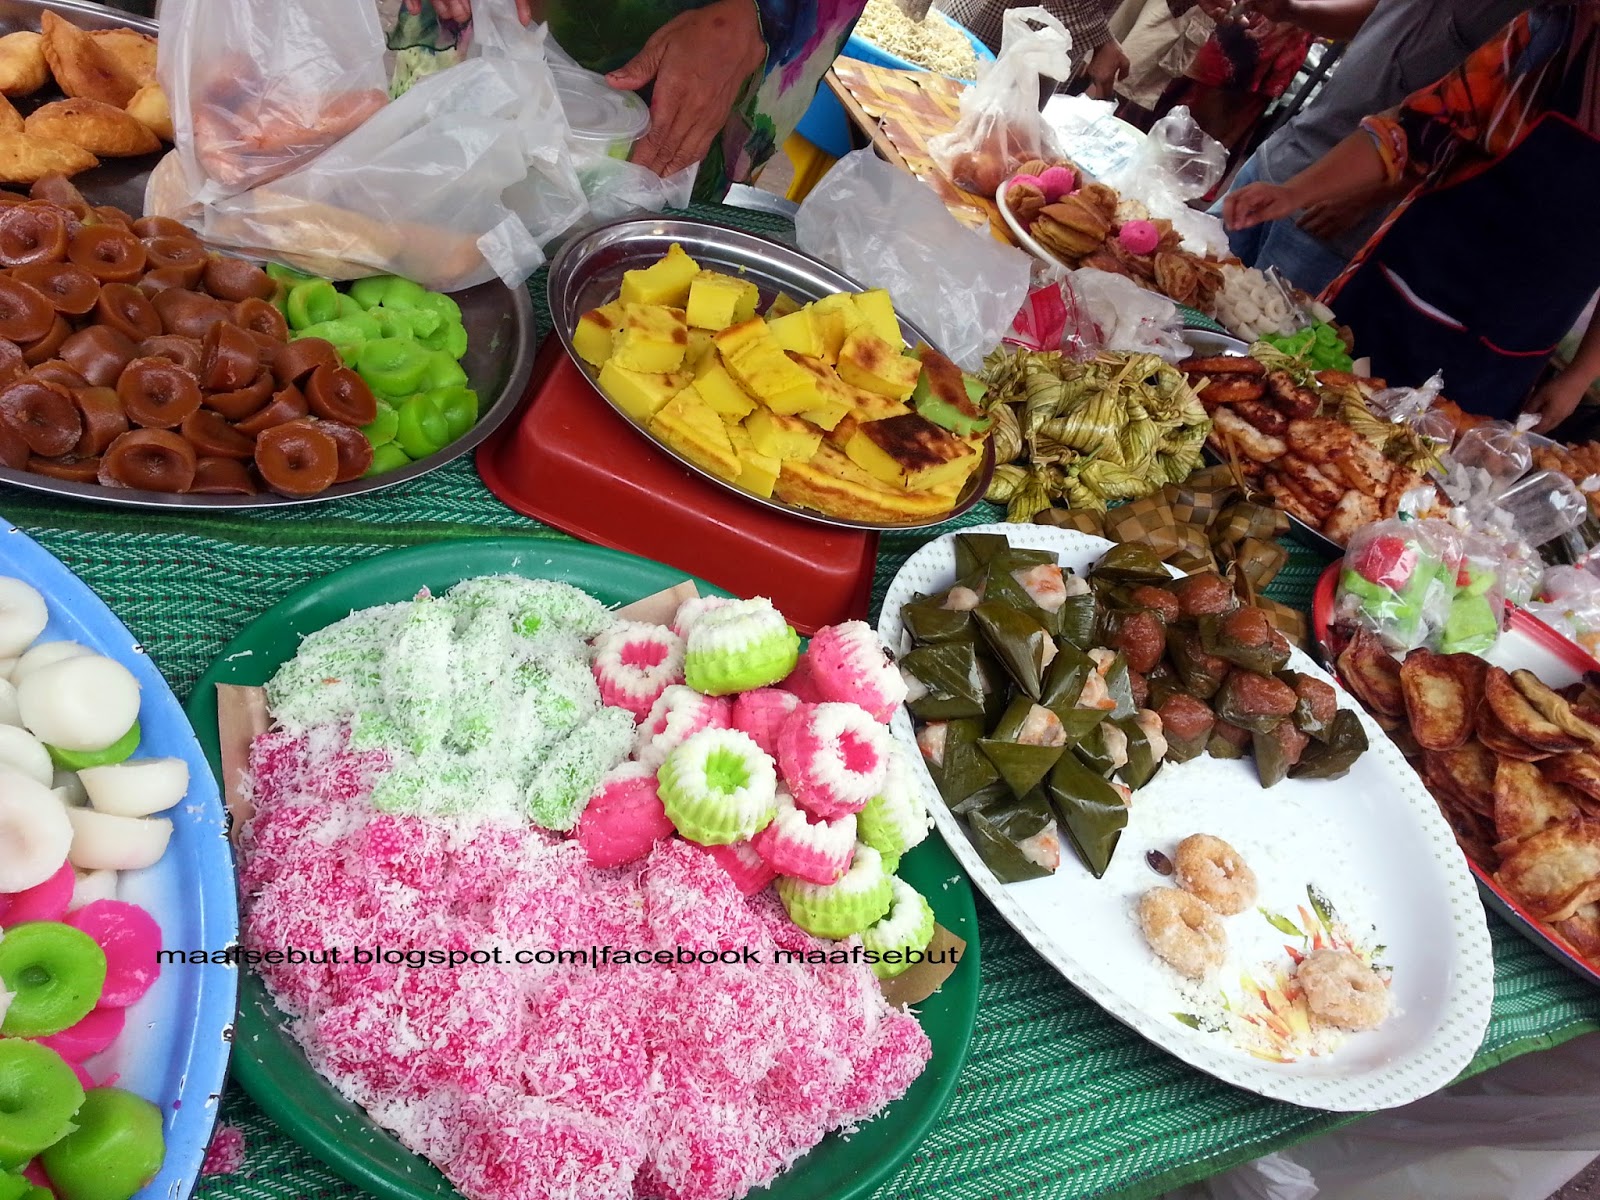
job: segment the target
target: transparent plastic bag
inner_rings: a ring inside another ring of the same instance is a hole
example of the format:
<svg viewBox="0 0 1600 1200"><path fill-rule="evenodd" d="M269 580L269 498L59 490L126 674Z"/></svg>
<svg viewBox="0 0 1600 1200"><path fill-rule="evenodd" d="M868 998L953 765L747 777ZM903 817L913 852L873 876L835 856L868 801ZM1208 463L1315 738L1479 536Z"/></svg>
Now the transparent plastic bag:
<svg viewBox="0 0 1600 1200"><path fill-rule="evenodd" d="M161 0L159 18L163 32L158 53L158 76L172 108L176 149L188 189L199 204L209 203L278 177L302 165L347 134L386 103L385 39L372 0L281 0L271 4L219 3L214 0Z"/></svg>
<svg viewBox="0 0 1600 1200"><path fill-rule="evenodd" d="M1535 599L1526 605L1527 610L1563 635L1582 646L1592 657L1600 652L1600 578L1586 570L1570 566L1553 566L1545 571L1535 592Z"/></svg>
<svg viewBox="0 0 1600 1200"><path fill-rule="evenodd" d="M1063 81L1072 78L1071 36L1057 18L1040 6L1006 10L1003 18L1001 48L996 61L983 70L976 84L962 94L956 127L929 141L929 153L936 166L960 189L992 198L1003 181L1028 159L1053 160L1062 157L1053 132L1040 111L1040 79Z"/></svg>
<svg viewBox="0 0 1600 1200"><path fill-rule="evenodd" d="M1492 649L1498 639L1504 616L1503 544L1491 535L1474 531L1462 537L1462 556L1449 609L1434 638L1426 644L1442 653L1465 653L1481 655Z"/></svg>
<svg viewBox="0 0 1600 1200"><path fill-rule="evenodd" d="M1098 328L1102 347L1111 351L1155 354L1171 362L1177 362L1191 353L1183 338L1183 322L1176 305L1165 297L1141 287L1127 277L1091 268L1083 268L1070 272L1071 286Z"/></svg>
<svg viewBox="0 0 1600 1200"><path fill-rule="evenodd" d="M1411 421L1419 418L1431 408L1443 389L1443 374L1436 373L1417 388L1401 387L1390 388L1378 393L1370 399L1369 404L1373 411L1387 419L1397 423Z"/></svg>
<svg viewBox="0 0 1600 1200"><path fill-rule="evenodd" d="M1403 652L1436 640L1450 618L1462 572L1465 548L1462 534L1448 522L1440 520L1412 521L1393 519L1362 527L1349 539L1337 590L1333 622L1341 626L1362 625L1376 634L1390 649Z"/></svg>
<svg viewBox="0 0 1600 1200"><path fill-rule="evenodd" d="M160 163L147 188L146 211L183 220L213 243L336 279L382 272L400 274L436 290L455 291L497 278L517 287L544 262L543 246L583 217L588 207L567 144L567 128L545 53L545 28L520 26L509 0L480 0L474 11L474 39L467 61L424 78L302 167L255 188L208 202L190 188L182 147ZM355 17L364 0L287 0L272 11L314 7ZM375 60L381 75L382 40Z"/></svg>
<svg viewBox="0 0 1600 1200"><path fill-rule="evenodd" d="M1030 289L1030 258L1022 252L960 225L933 191L909 174L882 161L869 149L849 154L831 169L799 208L794 223L800 248L838 267L866 287L887 288L897 310L924 330L942 352L970 372L981 371L983 356L1005 337Z"/></svg>
<svg viewBox="0 0 1600 1200"><path fill-rule="evenodd" d="M1224 175L1228 157L1223 147L1203 132L1186 106L1178 106L1151 127L1150 133L1131 160L1106 181L1127 198L1141 202L1153 217L1170 221L1185 248L1193 253L1229 257L1226 229L1220 219L1200 209L1190 207L1189 201L1208 193Z"/></svg>
<svg viewBox="0 0 1600 1200"><path fill-rule="evenodd" d="M1586 497L1567 476L1555 471L1536 471L1523 477L1495 497L1495 506L1509 514L1516 529L1533 546L1542 546L1576 529L1584 523L1589 511Z"/></svg>

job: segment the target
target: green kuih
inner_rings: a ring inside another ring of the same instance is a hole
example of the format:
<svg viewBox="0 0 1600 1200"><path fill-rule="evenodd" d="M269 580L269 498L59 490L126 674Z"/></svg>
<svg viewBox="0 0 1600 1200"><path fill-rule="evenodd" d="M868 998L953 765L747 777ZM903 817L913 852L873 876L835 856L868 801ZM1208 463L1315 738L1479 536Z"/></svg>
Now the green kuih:
<svg viewBox="0 0 1600 1200"><path fill-rule="evenodd" d="M923 721L945 720L983 716L986 706L985 683L977 656L976 640L972 639L918 647L902 657L898 663L903 673L926 689L926 694L906 703L912 715Z"/></svg>
<svg viewBox="0 0 1600 1200"><path fill-rule="evenodd" d="M399 415L395 439L401 449L413 460L427 457L442 448L450 439L445 414L431 394L418 394L406 399L399 407Z"/></svg>
<svg viewBox="0 0 1600 1200"><path fill-rule="evenodd" d="M980 809L969 811L966 816L972 843L985 863L1001 882L1008 883L1043 877L1052 873L1050 854L1059 855L1059 839L1055 816L1047 799L1037 789L1024 797L1006 796Z"/></svg>
<svg viewBox="0 0 1600 1200"><path fill-rule="evenodd" d="M365 343L359 349L356 369L366 383L376 392L388 398L407 397L417 392L430 363L430 354L414 338L382 337Z"/></svg>
<svg viewBox="0 0 1600 1200"><path fill-rule="evenodd" d="M1065 750L1064 741L1053 745L1030 744L1021 740L1028 725L1051 725L1060 737L1061 722L1052 711L1036 704L1024 695L1014 699L989 737L979 742L980 748L1015 795L1020 798L1036 787Z"/></svg>
<svg viewBox="0 0 1600 1200"><path fill-rule="evenodd" d="M128 1200L150 1182L160 1170L165 1150L161 1112L147 1100L119 1088L104 1087L89 1089L74 1120L77 1128L42 1153L41 1160L60 1200Z"/></svg>
<svg viewBox="0 0 1600 1200"><path fill-rule="evenodd" d="M999 780L999 772L979 747L983 727L977 718L953 719L944 724L943 752L940 764L931 770L945 803L953 809Z"/></svg>
<svg viewBox="0 0 1600 1200"><path fill-rule="evenodd" d="M364 474L365 478L375 476L404 467L412 461L399 445L391 441L375 447L373 461Z"/></svg>
<svg viewBox="0 0 1600 1200"><path fill-rule="evenodd" d="M42 1150L60 1140L72 1127L74 1115L83 1103L85 1093L70 1065L56 1052L41 1044L21 1038L0 1038L0 1170L12 1171L28 1163Z"/></svg>
<svg viewBox="0 0 1600 1200"><path fill-rule="evenodd" d="M348 288L348 294L364 308L370 309L383 303L390 284L397 278L390 275L376 275L353 281Z"/></svg>
<svg viewBox="0 0 1600 1200"><path fill-rule="evenodd" d="M73 751L50 745L46 746L53 764L60 770L76 771L92 767L120 763L130 758L137 748L142 735L139 723L136 719L129 730L112 745L98 751Z"/></svg>
<svg viewBox="0 0 1600 1200"><path fill-rule="evenodd" d="M1136 791L1148 784L1160 768L1161 760L1156 758L1148 735L1135 718L1118 719L1115 723L1127 738L1127 763L1117 771L1117 775L1129 788Z"/></svg>
<svg viewBox="0 0 1600 1200"><path fill-rule="evenodd" d="M393 441L398 429L398 412L392 404L378 397L377 402L377 415L372 423L362 427L361 431L375 449Z"/></svg>
<svg viewBox="0 0 1600 1200"><path fill-rule="evenodd" d="M479 413L479 404L477 394L466 387L445 387L426 392L445 416L448 439L453 441L467 432L477 420Z"/></svg>
<svg viewBox="0 0 1600 1200"><path fill-rule="evenodd" d="M422 390L432 390L449 387L468 387L469 377L456 359L443 350L434 349L428 351L429 358L428 367L423 376L422 383Z"/></svg>
<svg viewBox="0 0 1600 1200"><path fill-rule="evenodd" d="M984 433L991 427L994 419L983 410L987 387L979 380L966 374L952 361L926 343L914 353L924 365L910 400L912 407L927 420L962 437Z"/></svg>
<svg viewBox="0 0 1600 1200"><path fill-rule="evenodd" d="M1341 709L1330 724L1325 740L1311 744L1296 764L1289 769L1289 778L1328 780L1341 778L1369 747L1368 738L1356 713L1347 709Z"/></svg>
<svg viewBox="0 0 1600 1200"><path fill-rule="evenodd" d="M1128 819L1128 809L1121 796L1105 779L1082 764L1074 755L1068 754L1059 759L1046 782L1046 795L1080 858L1096 878L1104 877Z"/></svg>
<svg viewBox="0 0 1600 1200"><path fill-rule="evenodd" d="M1042 624L1010 605L985 600L973 610L974 621L994 655L1019 690L1035 701L1040 697L1047 654L1054 640Z"/></svg>
<svg viewBox="0 0 1600 1200"><path fill-rule="evenodd" d="M416 333L412 317L409 313L387 308L380 305L363 310L377 324L382 338L400 338L415 339Z"/></svg>
<svg viewBox="0 0 1600 1200"><path fill-rule="evenodd" d="M107 963L103 950L91 937L74 927L55 921L34 921L12 926L0 940L0 987L13 994L0 1025L0 1033L10 1037L32 1038L54 1035L77 1023L96 1006L105 982Z"/></svg>
<svg viewBox="0 0 1600 1200"><path fill-rule="evenodd" d="M290 290L286 302L286 315L289 325L296 330L305 330L310 327L330 322L341 315L340 294L331 282L320 279L310 279L293 285Z"/></svg>

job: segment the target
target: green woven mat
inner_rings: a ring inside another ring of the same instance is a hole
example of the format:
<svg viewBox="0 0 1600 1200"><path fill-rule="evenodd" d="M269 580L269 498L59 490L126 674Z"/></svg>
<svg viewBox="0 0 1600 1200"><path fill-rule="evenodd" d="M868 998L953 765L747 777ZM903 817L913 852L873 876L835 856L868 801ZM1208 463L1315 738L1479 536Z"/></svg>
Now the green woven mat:
<svg viewBox="0 0 1600 1200"><path fill-rule="evenodd" d="M980 897L982 991L971 1055L947 1112L912 1158L876 1192L875 1200L935 1195L974 1200L1031 1193L1053 1197L1149 1197L1350 1120L1257 1098L1197 1073L1106 1017L1019 940ZM467 461L367 498L266 514L197 518L62 505L19 492L3 496L3 514L34 536L91 586L127 624L182 697L225 642L261 612L312 578L400 545L453 537L564 536L508 511L488 493ZM1600 993L1575 979L1491 915L1496 961L1496 999L1489 1034L1468 1073L1600 1027ZM202 1200L317 1200L358 1195L277 1132L238 1089L229 1089L222 1117L245 1131L248 1155L241 1173L207 1178L195 1194ZM1270 594L1305 609L1324 561L1313 552L1290 542L1291 559ZM909 554L936 531L884 537L874 588L874 614L890 578ZM703 215L767 232L783 232L780 221L719 209ZM998 510L982 506L953 527L997 518ZM542 278L535 277L534 293L544 328Z"/></svg>

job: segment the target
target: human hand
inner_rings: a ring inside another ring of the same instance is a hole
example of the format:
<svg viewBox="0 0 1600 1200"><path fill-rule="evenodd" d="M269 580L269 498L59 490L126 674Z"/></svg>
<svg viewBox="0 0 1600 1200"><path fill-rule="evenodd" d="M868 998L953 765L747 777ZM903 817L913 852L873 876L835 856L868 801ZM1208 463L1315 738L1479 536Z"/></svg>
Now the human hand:
<svg viewBox="0 0 1600 1200"><path fill-rule="evenodd" d="M1323 240L1336 237L1350 230L1372 207L1375 197L1369 194L1337 200L1324 201L1308 206L1295 224L1311 236Z"/></svg>
<svg viewBox="0 0 1600 1200"><path fill-rule="evenodd" d="M1573 413L1582 400L1591 381L1584 376L1568 370L1558 373L1534 391L1521 410L1525 413L1538 415L1540 419L1534 428L1535 432L1546 433L1557 427Z"/></svg>
<svg viewBox="0 0 1600 1200"><path fill-rule="evenodd" d="M1223 213L1226 227L1231 230L1241 230L1289 216L1300 207L1300 202L1286 186L1256 182L1227 194L1223 202Z"/></svg>
<svg viewBox="0 0 1600 1200"><path fill-rule="evenodd" d="M433 5L436 15L442 19L464 24L471 20L471 0L433 0ZM532 22L531 0L516 0L516 7L520 23L526 26ZM419 14L422 0L405 0L405 8L413 14Z"/></svg>
<svg viewBox="0 0 1600 1200"><path fill-rule="evenodd" d="M1127 75L1130 68L1130 62L1117 40L1109 39L1094 50L1086 69L1090 82L1087 94L1096 99L1111 99L1115 82Z"/></svg>
<svg viewBox="0 0 1600 1200"><path fill-rule="evenodd" d="M728 115L750 76L766 63L766 49L754 0L715 0L711 4L679 14L656 31L634 59L605 77L613 89L637 90L654 80L650 128L634 147L631 159L665 178L703 159L727 121Z"/></svg>

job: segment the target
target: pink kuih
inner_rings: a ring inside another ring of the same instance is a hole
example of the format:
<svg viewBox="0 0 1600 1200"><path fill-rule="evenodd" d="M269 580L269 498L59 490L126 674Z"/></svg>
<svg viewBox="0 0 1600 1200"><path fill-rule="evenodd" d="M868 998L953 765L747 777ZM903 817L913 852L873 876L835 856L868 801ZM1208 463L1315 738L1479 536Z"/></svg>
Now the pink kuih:
<svg viewBox="0 0 1600 1200"><path fill-rule="evenodd" d="M41 921L59 921L67 911L74 889L75 875L70 863L63 863L60 869L48 879L32 888L19 892L0 895L0 927L9 927L28 922Z"/></svg>
<svg viewBox="0 0 1600 1200"><path fill-rule="evenodd" d="M708 612L732 603L732 597L710 595L692 597L681 603L673 619L673 631L682 639L686 641L695 622Z"/></svg>
<svg viewBox="0 0 1600 1200"><path fill-rule="evenodd" d="M640 721L646 718L655 702L669 685L684 682L684 645L682 638L666 627L634 622L624 622L594 639L595 656L592 667L604 704L628 710Z"/></svg>
<svg viewBox="0 0 1600 1200"><path fill-rule="evenodd" d="M857 812L881 789L885 775L888 749L888 732L863 709L853 704L832 702L800 707L780 732L777 758L781 776L799 806L815 817L831 820Z"/></svg>
<svg viewBox="0 0 1600 1200"><path fill-rule="evenodd" d="M682 684L674 684L666 688L650 709L637 731L634 758L652 769L659 769L669 753L694 733L706 728L730 728L731 704L726 698L705 696Z"/></svg>
<svg viewBox="0 0 1600 1200"><path fill-rule="evenodd" d="M732 727L748 735L770 757L775 758L778 735L783 725L801 703L800 698L791 692L772 687L743 692L733 698Z"/></svg>
<svg viewBox="0 0 1600 1200"><path fill-rule="evenodd" d="M740 893L747 896L756 894L771 884L776 877L776 872L761 856L750 842L737 842L731 844L702 847L727 873Z"/></svg>
<svg viewBox="0 0 1600 1200"><path fill-rule="evenodd" d="M797 807L789 794L781 789L777 792L778 811L774 820L756 834L751 843L762 859L778 874L825 886L837 882L846 872L852 859L856 836L857 820L851 813L830 821L810 818L805 811Z"/></svg>
<svg viewBox="0 0 1600 1200"><path fill-rule="evenodd" d="M672 837L675 831L659 797L655 771L641 763L622 763L606 774L586 805L577 825L576 836L590 863L599 867L616 867L648 856L656 840Z"/></svg>
<svg viewBox="0 0 1600 1200"><path fill-rule="evenodd" d="M821 700L854 703L866 710L876 721L886 724L907 695L907 687L899 671L886 654L876 634L864 621L851 621L822 629L811 639L802 662L807 668L811 687Z"/></svg>
<svg viewBox="0 0 1600 1200"><path fill-rule="evenodd" d="M54 1050L70 1063L82 1063L108 1048L122 1032L126 1022L126 1009L97 1007L74 1025L56 1034L37 1039L43 1044Z"/></svg>
<svg viewBox="0 0 1600 1200"><path fill-rule="evenodd" d="M99 900L91 903L66 916L66 923L89 935L104 951L107 961L107 973L99 1004L102 1008L124 1008L134 1003L148 991L160 974L158 956L162 943L160 928L148 912L136 904L115 900Z"/></svg>

